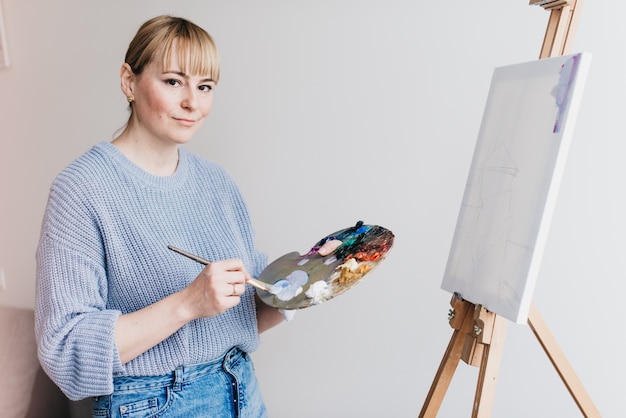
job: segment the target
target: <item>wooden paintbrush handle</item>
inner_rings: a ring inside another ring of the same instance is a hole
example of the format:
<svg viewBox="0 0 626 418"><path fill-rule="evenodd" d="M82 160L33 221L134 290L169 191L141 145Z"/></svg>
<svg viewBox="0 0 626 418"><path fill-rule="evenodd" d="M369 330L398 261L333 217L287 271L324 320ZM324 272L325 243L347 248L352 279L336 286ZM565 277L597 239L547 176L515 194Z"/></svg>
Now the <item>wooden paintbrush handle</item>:
<svg viewBox="0 0 626 418"><path fill-rule="evenodd" d="M272 287L273 286L253 278L249 278L251 279L248 279L247 283L258 289L266 291L271 293Z"/></svg>

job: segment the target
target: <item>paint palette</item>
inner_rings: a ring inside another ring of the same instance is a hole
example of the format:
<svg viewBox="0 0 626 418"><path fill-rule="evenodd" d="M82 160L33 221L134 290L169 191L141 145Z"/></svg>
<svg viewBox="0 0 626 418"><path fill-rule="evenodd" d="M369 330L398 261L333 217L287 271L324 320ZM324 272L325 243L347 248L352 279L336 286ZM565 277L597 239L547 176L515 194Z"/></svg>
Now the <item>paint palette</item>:
<svg viewBox="0 0 626 418"><path fill-rule="evenodd" d="M319 241L304 255L294 252L286 254L268 265L257 280L270 285L271 291L257 290L260 300L273 307L285 309L300 309L319 304L331 299L343 293L355 285L384 259L393 244L394 236L392 232L382 227L374 225L365 225L360 220L355 226L343 229L327 236ZM341 242L331 254L323 256L317 252L321 247L333 240Z"/></svg>

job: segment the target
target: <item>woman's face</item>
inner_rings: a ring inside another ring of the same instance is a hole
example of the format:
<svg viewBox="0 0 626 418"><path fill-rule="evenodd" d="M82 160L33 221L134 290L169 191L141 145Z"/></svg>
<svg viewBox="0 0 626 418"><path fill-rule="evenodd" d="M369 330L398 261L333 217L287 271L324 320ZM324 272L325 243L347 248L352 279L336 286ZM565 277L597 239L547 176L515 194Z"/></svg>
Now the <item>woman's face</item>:
<svg viewBox="0 0 626 418"><path fill-rule="evenodd" d="M216 83L209 77L185 74L181 71L176 52L176 45L173 44L170 68L161 68L160 62L152 62L145 67L142 73L134 78L132 94L134 98L133 107L133 126L134 134L140 135L143 139L168 143L183 144L188 142L199 128L211 109L213 102L213 89Z"/></svg>

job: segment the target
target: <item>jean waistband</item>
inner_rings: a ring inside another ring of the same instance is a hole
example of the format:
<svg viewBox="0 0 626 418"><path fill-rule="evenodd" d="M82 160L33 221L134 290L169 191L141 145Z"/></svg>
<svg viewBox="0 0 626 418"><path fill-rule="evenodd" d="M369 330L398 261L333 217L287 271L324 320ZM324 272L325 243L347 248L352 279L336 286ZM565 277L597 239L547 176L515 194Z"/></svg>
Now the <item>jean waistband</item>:
<svg viewBox="0 0 626 418"><path fill-rule="evenodd" d="M172 386L178 386L192 381L206 375L221 371L225 368L232 367L241 359L248 355L238 348L234 347L221 357L206 363L194 365L182 366L177 367L173 372L164 375L150 376L125 376L113 378L114 391L134 390L142 388L152 388Z"/></svg>

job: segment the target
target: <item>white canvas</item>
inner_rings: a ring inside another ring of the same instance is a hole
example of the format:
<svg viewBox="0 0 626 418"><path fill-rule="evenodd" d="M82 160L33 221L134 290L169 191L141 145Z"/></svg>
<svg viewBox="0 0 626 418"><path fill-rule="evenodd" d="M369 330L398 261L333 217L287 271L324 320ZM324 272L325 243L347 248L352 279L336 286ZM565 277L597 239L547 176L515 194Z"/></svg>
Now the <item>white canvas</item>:
<svg viewBox="0 0 626 418"><path fill-rule="evenodd" d="M586 52L495 68L479 134L442 284L442 288L517 323L526 323L553 209L591 56Z"/></svg>

